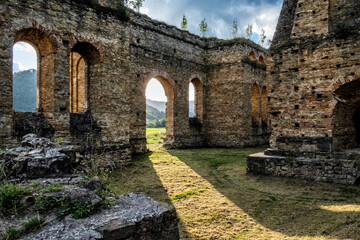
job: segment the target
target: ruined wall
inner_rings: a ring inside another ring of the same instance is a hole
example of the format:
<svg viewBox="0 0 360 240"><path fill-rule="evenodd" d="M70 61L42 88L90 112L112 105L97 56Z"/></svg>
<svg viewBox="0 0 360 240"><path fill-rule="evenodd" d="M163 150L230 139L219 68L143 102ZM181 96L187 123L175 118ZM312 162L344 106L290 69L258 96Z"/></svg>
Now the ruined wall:
<svg viewBox="0 0 360 240"><path fill-rule="evenodd" d="M68 0L55 1L41 0L12 0L0 5L0 44L1 49L0 82L2 88L0 106L0 144L4 146L12 143L27 131L35 131L39 125L36 120L41 119L42 128L50 128L54 138L71 140L79 145L83 151L104 156L109 160L108 165L128 160L131 153L146 151L146 113L145 92L147 84L152 77L158 79L164 87L168 100L166 114L167 144L173 147L215 146L238 147L267 142L267 120L264 101L267 97L261 95L261 89L266 87L264 65L258 62L266 57L265 50L252 42L241 39L228 41L213 39L205 39L161 22L156 21L130 10L125 12L124 7L111 0L98 2L87 0L76 1ZM39 61L38 74L38 112L32 115L33 123L24 123L27 113L19 114L12 112L12 45L19 41L27 41L37 49ZM251 88L255 83L259 88L259 117L257 126L251 123ZM189 118L188 94L190 82L194 83L196 90L196 118ZM251 51L256 58L252 61L246 58ZM30 125L22 128L21 124Z"/></svg>
<svg viewBox="0 0 360 240"><path fill-rule="evenodd" d="M262 131L259 121L256 126L252 124L252 109L251 105L252 93L252 87L255 83L257 86L266 86L265 79L265 70L251 66L250 63L243 60L248 57L251 52L255 53L255 59L265 55L259 46L252 46L240 40L231 44L224 44L224 42L216 41L210 43L207 58L208 66L208 84L206 88L206 98L205 107L206 117L205 121L206 141L209 146L237 147L264 144L268 141L266 137L267 131ZM257 111L260 111L259 106L257 106Z"/></svg>
<svg viewBox="0 0 360 240"><path fill-rule="evenodd" d="M0 65L2 91L0 108L2 121L1 140L8 142L7 138L12 137L12 122L13 118L12 103L12 46L17 41L25 40L33 45L38 52L38 57L40 62L38 71L41 76L38 83L40 87L38 111L43 113L57 133L67 136L70 130L69 97L70 65L70 53L73 47L80 42L86 42L95 47L102 61L93 62L89 67L89 102L91 117L102 130L93 136L90 132L79 132L81 136L80 142L94 137L91 141L94 148L105 149L113 145L121 148L128 149L129 143L128 132L130 128L127 118L130 109L128 101L130 95L126 88L129 84L129 61L127 57L129 53L129 43L128 33L122 19L114 14L110 14L107 8L99 8L95 10L89 6L77 4L73 1L25 1L14 1L1 2L1 15L0 19L1 31L0 42L2 50L0 54L3 64ZM129 153L121 156L119 160L128 158ZM88 61L95 57L90 55ZM46 51L49 44L51 49ZM85 54L87 49L82 49Z"/></svg>
<svg viewBox="0 0 360 240"><path fill-rule="evenodd" d="M334 26L334 18L338 19L337 24L345 23L343 17L339 17L331 9L340 5L346 9L350 9L351 4L353 8L357 3L348 0L346 5L343 1L314 1L309 2L298 1L293 26L292 35L272 45L271 55L268 59L267 78L271 87L269 110L271 117L272 136L271 137L271 146L287 150L294 147L293 141L285 139L297 137L296 143L303 138L317 138L312 144L304 144L298 151L324 151L341 150L357 146L355 139L355 129L353 121L353 116L357 104L341 104L345 101L349 102L349 99L339 99L334 92L343 85L358 79L360 75L359 60L360 49L359 44L359 36L353 27L353 31L341 32L329 32L329 25ZM314 4L313 12L309 11L309 4ZM329 14L333 20L329 21Z"/></svg>
<svg viewBox="0 0 360 240"><path fill-rule="evenodd" d="M350 0L344 1L304 1L298 0L294 13L291 36L276 32L275 36L281 36L272 44L267 61L267 79L269 86L269 110L271 126L270 146L275 149L278 156L274 158L272 154L260 156L253 156L249 158L248 165L250 173L262 161L264 169L263 173L285 176L294 176L344 183L355 183L359 175L356 165L346 161L350 155L344 154L338 159L330 153L342 151L360 146L359 129L360 85L360 37L359 30L355 25L359 20L359 13L352 10L359 8L359 2ZM310 155L303 158L304 153L318 153L327 151L327 157L319 159ZM288 16L282 12L278 25L277 31L281 31L281 24ZM294 7L294 1L284 1L284 6L290 3ZM295 159L280 158L289 155ZM345 172L337 170L342 167Z"/></svg>

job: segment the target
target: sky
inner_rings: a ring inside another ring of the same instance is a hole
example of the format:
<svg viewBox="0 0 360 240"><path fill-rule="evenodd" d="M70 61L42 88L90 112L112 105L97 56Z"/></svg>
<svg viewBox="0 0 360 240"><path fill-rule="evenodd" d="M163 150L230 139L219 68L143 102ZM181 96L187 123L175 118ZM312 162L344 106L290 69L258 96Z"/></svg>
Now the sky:
<svg viewBox="0 0 360 240"><path fill-rule="evenodd" d="M269 44L268 40L272 39L280 12L283 0L145 0L142 7L140 8L140 12L147 15L152 18L168 23L179 28L184 14L187 18L188 24L187 30L192 33L200 35L200 29L199 25L202 19L206 19L208 26L208 31L206 36L224 39L228 39L232 38L232 24L235 19L238 24L238 37L244 37L247 26L252 24L253 30L252 40L260 45L259 36L264 28L266 39L264 47L267 48ZM32 46L23 42L19 42L13 46L13 72L21 71L29 69L37 69L36 52ZM156 79L149 82L146 92L146 97L153 100L162 101L167 101L164 91L160 83ZM189 93L189 99L194 100L194 93L193 86L190 84Z"/></svg>

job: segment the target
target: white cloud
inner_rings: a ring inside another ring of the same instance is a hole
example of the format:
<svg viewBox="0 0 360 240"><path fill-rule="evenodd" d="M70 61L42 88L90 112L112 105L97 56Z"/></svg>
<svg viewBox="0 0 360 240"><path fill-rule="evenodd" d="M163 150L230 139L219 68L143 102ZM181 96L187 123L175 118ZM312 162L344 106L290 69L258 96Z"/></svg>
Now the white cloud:
<svg viewBox="0 0 360 240"><path fill-rule="evenodd" d="M141 7L140 10L141 13L144 14L148 15L150 13L150 9L146 7Z"/></svg>
<svg viewBox="0 0 360 240"><path fill-rule="evenodd" d="M14 50L19 51L32 52L36 53L35 49L29 44L24 42L17 42L13 47Z"/></svg>
<svg viewBox="0 0 360 240"><path fill-rule="evenodd" d="M13 61L13 71L14 73L17 72L25 70L25 69L21 63L16 61Z"/></svg>

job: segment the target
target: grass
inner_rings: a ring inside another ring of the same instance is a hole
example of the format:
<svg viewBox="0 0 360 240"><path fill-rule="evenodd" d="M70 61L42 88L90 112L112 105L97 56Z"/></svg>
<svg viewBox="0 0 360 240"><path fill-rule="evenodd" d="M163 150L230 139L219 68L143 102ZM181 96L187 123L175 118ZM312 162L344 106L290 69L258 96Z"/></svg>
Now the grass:
<svg viewBox="0 0 360 240"><path fill-rule="evenodd" d="M0 212L3 213L11 213L18 214L21 206L20 199L21 201L22 196L27 195L31 193L27 188L19 186L15 184L10 184L6 183L0 186Z"/></svg>
<svg viewBox="0 0 360 240"><path fill-rule="evenodd" d="M48 186L43 188L42 192L45 193L60 192L62 190L62 186L61 188L60 184L52 184Z"/></svg>
<svg viewBox="0 0 360 240"><path fill-rule="evenodd" d="M152 144L158 144L163 143L166 136L166 132L165 128L147 128L146 131L147 143Z"/></svg>
<svg viewBox="0 0 360 240"><path fill-rule="evenodd" d="M25 222L22 223L22 227L19 229L12 227L7 228L5 232L1 237L2 240L12 240L20 238L23 235L37 230L41 228L45 223L46 222L45 219L39 216L31 218Z"/></svg>
<svg viewBox="0 0 360 240"><path fill-rule="evenodd" d="M360 239L360 191L359 187L310 182L299 179L281 178L265 176L246 175L246 155L261 151L265 148L219 149L166 150L159 144L148 144L151 153L135 157L131 166L114 172L109 175L109 188L118 195L131 192L142 192L159 201L165 201L174 206L180 219L180 229L181 239L302 239L306 240L341 239Z"/></svg>

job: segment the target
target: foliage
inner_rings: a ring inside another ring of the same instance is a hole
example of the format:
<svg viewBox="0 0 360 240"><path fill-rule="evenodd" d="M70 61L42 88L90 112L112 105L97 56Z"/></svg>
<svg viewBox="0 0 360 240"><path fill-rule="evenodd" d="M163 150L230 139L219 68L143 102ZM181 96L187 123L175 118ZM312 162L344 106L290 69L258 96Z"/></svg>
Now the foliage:
<svg viewBox="0 0 360 240"><path fill-rule="evenodd" d="M238 29L238 25L237 20L234 19L233 21L232 30L232 37L235 39L237 37Z"/></svg>
<svg viewBox="0 0 360 240"><path fill-rule="evenodd" d="M181 24L181 28L182 30L186 30L187 28L187 19L184 13Z"/></svg>
<svg viewBox="0 0 360 240"><path fill-rule="evenodd" d="M246 29L246 38L249 39L250 39L253 33L252 27L253 29L252 25L249 24Z"/></svg>
<svg viewBox="0 0 360 240"><path fill-rule="evenodd" d="M80 204L72 208L72 217L76 219L86 218L86 217L90 216L91 212L91 205L84 205Z"/></svg>
<svg viewBox="0 0 360 240"><path fill-rule="evenodd" d="M59 221L63 219L68 215L71 214L73 218L78 219L85 218L90 216L92 212L91 205L83 204L79 204L75 206L70 206L66 208L58 210L57 215L57 220L59 220Z"/></svg>
<svg viewBox="0 0 360 240"><path fill-rule="evenodd" d="M17 229L13 227L7 228L5 232L2 236L2 240L11 240L20 238L23 235L39 229L44 225L45 221L45 219L39 216L31 218L25 222L22 223L22 227L21 229Z"/></svg>
<svg viewBox="0 0 360 240"><path fill-rule="evenodd" d="M43 189L42 192L45 193L58 192L62 190L62 187L58 184L52 184L48 186Z"/></svg>
<svg viewBox="0 0 360 240"><path fill-rule="evenodd" d="M265 30L263 29L262 28L260 38L261 45L263 48L265 41L266 37L267 38L265 34Z"/></svg>
<svg viewBox="0 0 360 240"><path fill-rule="evenodd" d="M156 119L152 121L147 120L146 123L146 127L149 128L164 128L166 123L166 121L164 118L159 120L157 119Z"/></svg>
<svg viewBox="0 0 360 240"><path fill-rule="evenodd" d="M139 9L143 6L143 2L146 0L126 0L125 2L127 6L131 6L130 5L138 12L141 10Z"/></svg>
<svg viewBox="0 0 360 240"><path fill-rule="evenodd" d="M22 235L21 231L18 230L12 227L6 229L4 234L2 236L2 240L12 240L17 239Z"/></svg>
<svg viewBox="0 0 360 240"><path fill-rule="evenodd" d="M36 101L37 95L37 72L34 68L33 69L27 70L14 73L13 78L13 106L16 111L21 112L35 112L37 107L37 99Z"/></svg>
<svg viewBox="0 0 360 240"><path fill-rule="evenodd" d="M44 223L45 223L45 219L39 216L38 217L34 217L30 219L22 224L22 232L27 233L34 231L41 228Z"/></svg>
<svg viewBox="0 0 360 240"><path fill-rule="evenodd" d="M90 180L89 176L83 176L82 179L86 181Z"/></svg>
<svg viewBox="0 0 360 240"><path fill-rule="evenodd" d="M17 214L20 206L21 206L20 202L21 198L25 195L30 194L30 191L26 188L19 186L15 184L10 184L6 183L0 187L0 212L9 213L13 213Z"/></svg>
<svg viewBox="0 0 360 240"><path fill-rule="evenodd" d="M200 27L201 37L205 37L208 30L208 25L206 19L207 18L204 18L199 25Z"/></svg>

